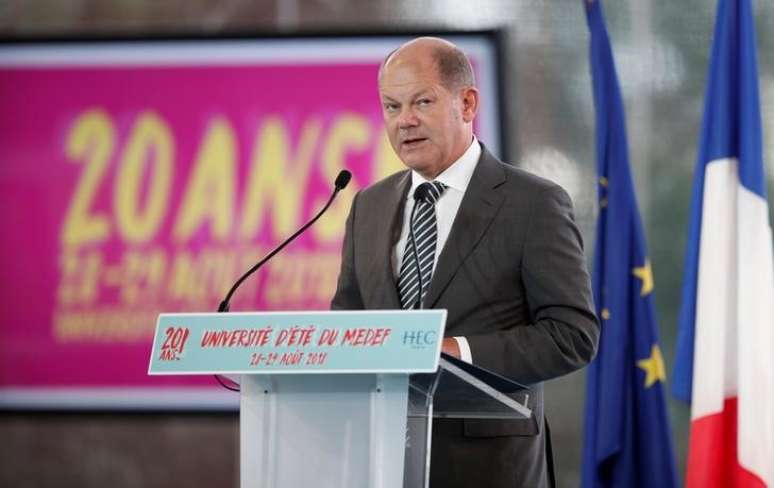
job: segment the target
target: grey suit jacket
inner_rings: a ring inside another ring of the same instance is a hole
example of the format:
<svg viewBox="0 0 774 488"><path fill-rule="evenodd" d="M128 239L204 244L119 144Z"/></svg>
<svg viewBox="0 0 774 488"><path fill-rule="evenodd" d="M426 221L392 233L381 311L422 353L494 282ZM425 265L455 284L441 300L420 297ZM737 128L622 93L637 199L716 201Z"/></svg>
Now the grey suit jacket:
<svg viewBox="0 0 774 488"><path fill-rule="evenodd" d="M471 486L492 487L543 486L547 484L542 382L568 373L587 364L595 356L599 333L579 230L575 227L571 202L565 191L553 183L503 163L484 149L460 206L447 241L439 257L425 302L425 308L448 309L446 336L465 336L469 343L474 363L531 386L530 405L535 415L530 419L501 421L488 420L436 421L434 428L431 484L438 487ZM388 177L355 195L347 222L338 287L332 302L333 309L400 309L391 259L392 250L399 237L405 201L412 180L408 169Z"/></svg>

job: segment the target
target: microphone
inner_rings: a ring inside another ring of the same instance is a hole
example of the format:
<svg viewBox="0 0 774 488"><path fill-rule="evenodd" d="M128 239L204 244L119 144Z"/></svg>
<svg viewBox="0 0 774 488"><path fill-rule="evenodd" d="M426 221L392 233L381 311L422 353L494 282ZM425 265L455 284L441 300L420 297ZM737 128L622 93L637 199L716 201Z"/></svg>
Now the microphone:
<svg viewBox="0 0 774 488"><path fill-rule="evenodd" d="M344 189L348 184L352 176L350 172L346 170L339 171L339 173L334 183L335 187L335 191L334 194L339 191Z"/></svg>
<svg viewBox="0 0 774 488"><path fill-rule="evenodd" d="M318 220L329 207L338 193L347 186L352 176L350 172L346 170L341 170L334 182L335 189L327 202L324 206L313 218L266 256L257 263L239 278L231 288L224 299L220 304L218 310L219 313L229 312L230 300L233 294L244 281L264 264ZM241 390L240 386L236 383L232 381L235 386L227 385L217 373L214 377L221 386L231 391L238 392Z"/></svg>
<svg viewBox="0 0 774 488"><path fill-rule="evenodd" d="M322 209L308 222L246 272L235 282L218 308L218 312L229 312L230 300L233 294L244 281L264 264L313 224L325 213L332 203L337 194L347 186L352 176L350 172L342 169L335 180L335 188L329 199Z"/></svg>

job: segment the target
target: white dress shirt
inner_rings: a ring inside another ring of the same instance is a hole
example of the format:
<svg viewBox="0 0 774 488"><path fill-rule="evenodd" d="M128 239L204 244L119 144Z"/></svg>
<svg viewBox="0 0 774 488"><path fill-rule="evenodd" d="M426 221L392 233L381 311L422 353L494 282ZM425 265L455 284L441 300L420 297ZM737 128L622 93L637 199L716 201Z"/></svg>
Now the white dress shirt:
<svg viewBox="0 0 774 488"><path fill-rule="evenodd" d="M439 258L448 237L464 195L481 154L481 147L475 137L463 155L433 180L444 183L447 187L435 206L437 222L437 243L433 267L434 271ZM407 195L400 238L394 248L393 271L398 276L410 230L410 218L414 203L413 193L419 185L429 181L412 169L412 185ZM472 364L472 354L467 340L463 337L455 337L460 350L462 360Z"/></svg>

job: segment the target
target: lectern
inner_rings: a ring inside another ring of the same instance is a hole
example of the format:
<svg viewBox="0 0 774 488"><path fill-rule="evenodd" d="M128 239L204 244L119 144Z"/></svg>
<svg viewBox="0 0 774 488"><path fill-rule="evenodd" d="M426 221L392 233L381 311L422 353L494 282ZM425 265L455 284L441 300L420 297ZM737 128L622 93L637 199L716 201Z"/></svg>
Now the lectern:
<svg viewBox="0 0 774 488"><path fill-rule="evenodd" d="M207 314L163 314L159 317L149 374L241 374L240 425L240 475L242 488L297 488L302 487L345 488L420 488L428 486L433 418L526 418L532 414L527 406L529 390L505 378L446 356L439 356L446 314L443 310L408 311L290 312Z"/></svg>

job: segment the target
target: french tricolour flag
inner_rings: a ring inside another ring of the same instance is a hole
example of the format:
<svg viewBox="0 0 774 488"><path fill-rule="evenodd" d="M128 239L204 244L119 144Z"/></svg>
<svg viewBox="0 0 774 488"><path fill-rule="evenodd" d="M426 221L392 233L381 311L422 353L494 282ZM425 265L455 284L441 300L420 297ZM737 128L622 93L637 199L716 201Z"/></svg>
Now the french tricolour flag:
<svg viewBox="0 0 774 488"><path fill-rule="evenodd" d="M686 479L686 487L774 487L774 264L772 258L772 241L762 152L754 22L749 0L719 0L698 159L695 175L687 249L677 357L672 389L676 396L691 402L691 427Z"/></svg>

